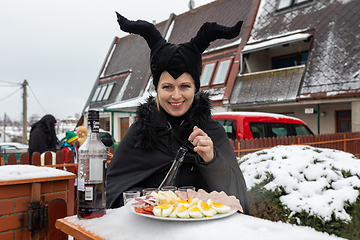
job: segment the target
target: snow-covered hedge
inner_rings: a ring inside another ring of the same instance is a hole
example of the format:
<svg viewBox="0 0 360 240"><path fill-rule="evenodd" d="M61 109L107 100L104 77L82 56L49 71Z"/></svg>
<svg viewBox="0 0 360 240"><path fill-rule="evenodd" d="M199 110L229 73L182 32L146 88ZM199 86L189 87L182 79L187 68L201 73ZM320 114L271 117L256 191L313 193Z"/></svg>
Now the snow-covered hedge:
<svg viewBox="0 0 360 240"><path fill-rule="evenodd" d="M300 219L301 213L319 220L324 224L336 221L347 223L351 223L353 217L349 213L349 209L353 208L357 200L360 203L359 191L360 187L360 160L353 155L348 153L336 150L300 145L293 145L289 146L277 146L273 148L263 150L243 156L240 160L241 164L240 167L243 172L250 195L252 189L257 188L257 192L271 192L278 196L279 204L285 210L282 211L283 219L289 220L295 218L298 224L304 225L304 219ZM260 193L257 198L262 195Z"/></svg>

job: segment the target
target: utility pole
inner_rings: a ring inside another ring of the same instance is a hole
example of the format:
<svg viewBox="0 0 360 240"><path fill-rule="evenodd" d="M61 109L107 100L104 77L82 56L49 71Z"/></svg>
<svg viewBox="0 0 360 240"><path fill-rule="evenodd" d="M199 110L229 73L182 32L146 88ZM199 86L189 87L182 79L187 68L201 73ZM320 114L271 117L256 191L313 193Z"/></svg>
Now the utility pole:
<svg viewBox="0 0 360 240"><path fill-rule="evenodd" d="M25 79L22 85L23 91L23 129L22 142L23 144L27 144L27 92L26 85L27 87L27 82Z"/></svg>
<svg viewBox="0 0 360 240"><path fill-rule="evenodd" d="M4 138L3 142L6 142L6 113L4 113Z"/></svg>

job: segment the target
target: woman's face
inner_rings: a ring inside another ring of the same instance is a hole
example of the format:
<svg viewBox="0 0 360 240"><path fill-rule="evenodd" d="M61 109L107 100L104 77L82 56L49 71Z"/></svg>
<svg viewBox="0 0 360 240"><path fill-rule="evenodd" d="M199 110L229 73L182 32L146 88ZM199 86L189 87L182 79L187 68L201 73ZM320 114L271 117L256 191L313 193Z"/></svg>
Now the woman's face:
<svg viewBox="0 0 360 240"><path fill-rule="evenodd" d="M179 78L175 79L165 70L160 77L157 89L157 95L160 106L169 114L173 116L177 117L181 116L188 111L193 102L194 97L196 89L192 78L190 74L185 72Z"/></svg>

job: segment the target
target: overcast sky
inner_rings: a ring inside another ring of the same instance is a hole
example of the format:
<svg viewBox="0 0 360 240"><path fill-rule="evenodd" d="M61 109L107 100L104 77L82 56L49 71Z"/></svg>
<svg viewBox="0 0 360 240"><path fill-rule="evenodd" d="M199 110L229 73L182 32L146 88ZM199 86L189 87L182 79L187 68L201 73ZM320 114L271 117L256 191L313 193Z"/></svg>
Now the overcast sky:
<svg viewBox="0 0 360 240"><path fill-rule="evenodd" d="M21 84L26 79L28 83L27 113L28 118L34 114L41 116L52 113L56 118L64 119L70 116L74 117L76 113L81 113L83 109L112 41L115 36L122 37L127 35L120 30L116 20L115 10L132 20L143 19L149 21L161 22L167 19L171 13L180 14L188 11L188 0L65 0L12 0L10 1L0 1L0 119L3 119L5 114L13 120L22 120L22 93ZM215 0L195 0L195 8L206 4Z"/></svg>

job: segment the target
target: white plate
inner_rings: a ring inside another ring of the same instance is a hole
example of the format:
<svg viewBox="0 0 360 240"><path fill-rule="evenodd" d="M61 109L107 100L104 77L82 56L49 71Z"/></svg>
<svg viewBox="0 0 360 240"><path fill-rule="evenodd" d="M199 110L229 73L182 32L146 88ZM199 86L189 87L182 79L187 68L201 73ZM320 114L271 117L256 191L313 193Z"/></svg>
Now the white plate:
<svg viewBox="0 0 360 240"><path fill-rule="evenodd" d="M126 208L133 213L134 213L140 216L150 218L159 220L172 221L200 221L213 220L227 217L232 215L237 212L237 210L233 210L225 214L217 214L212 217L194 218L176 218L162 217L158 217L154 215L144 214L139 213L134 210L134 206L133 208L131 205L135 200L133 199L125 205Z"/></svg>

